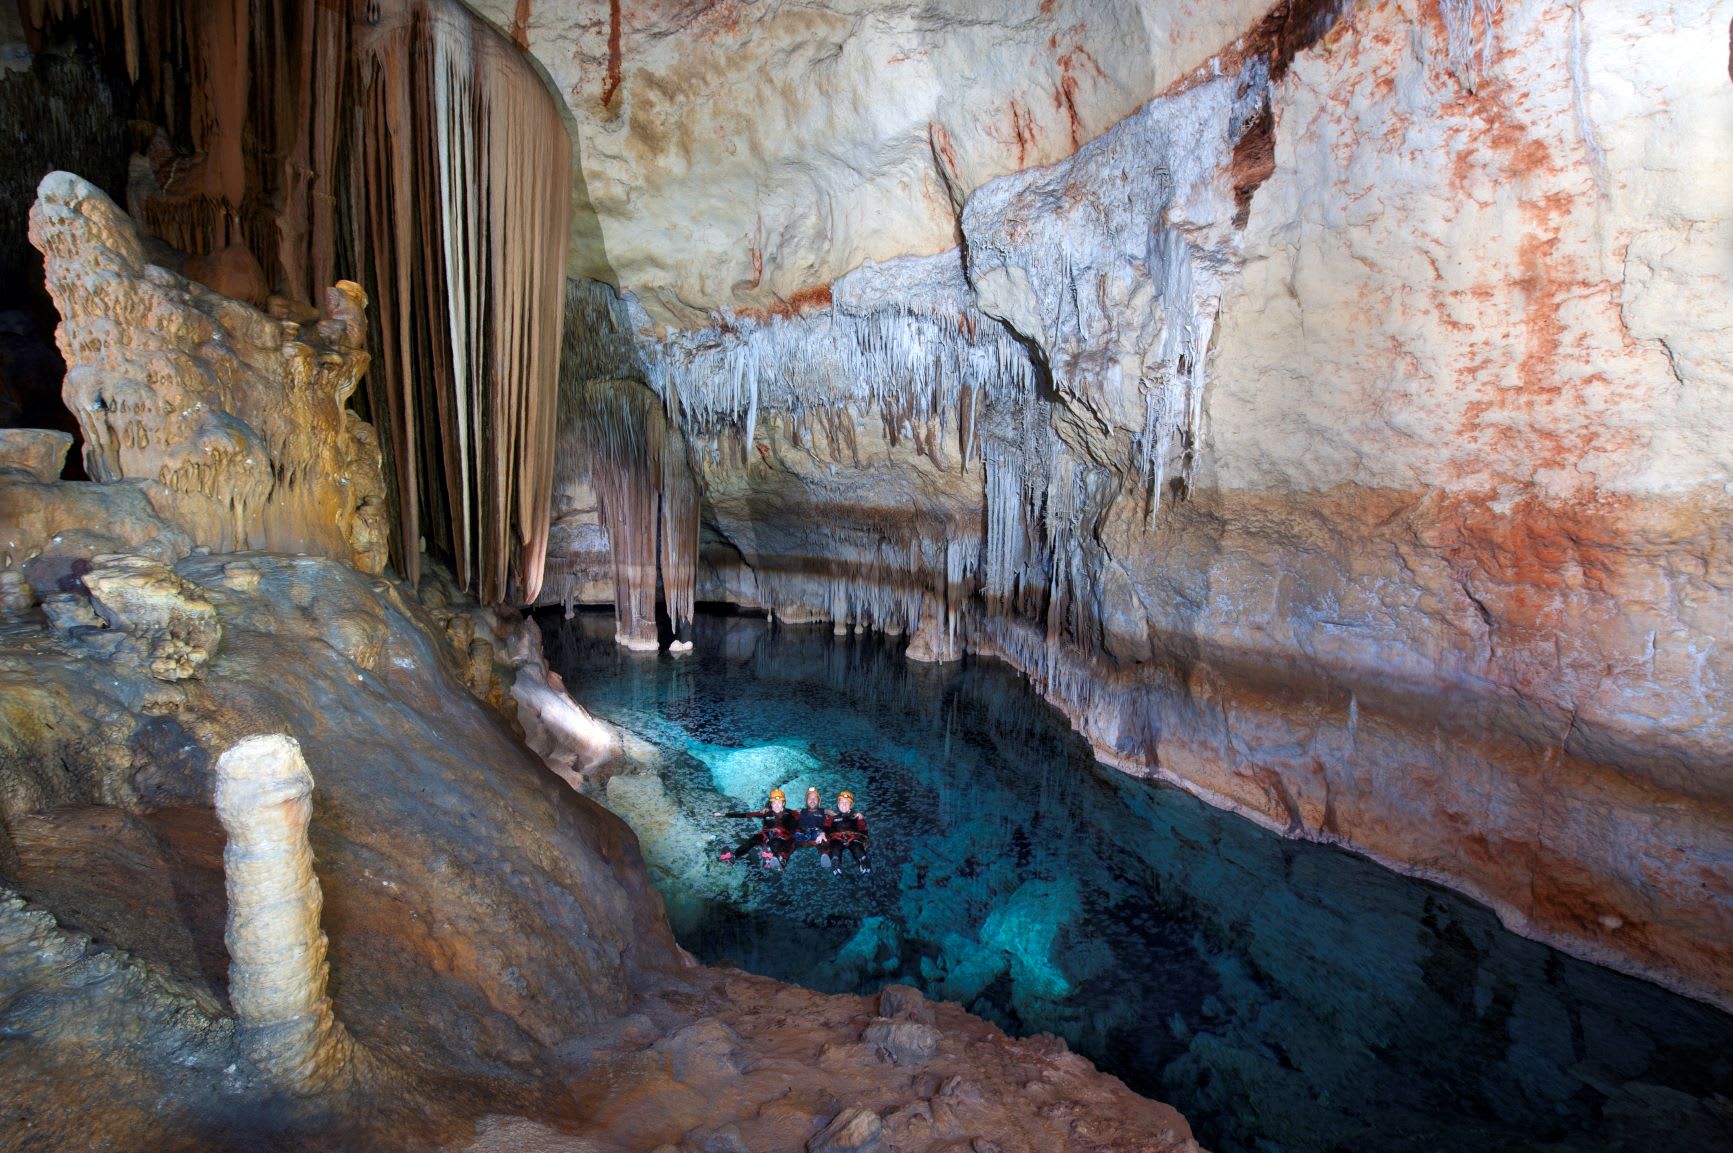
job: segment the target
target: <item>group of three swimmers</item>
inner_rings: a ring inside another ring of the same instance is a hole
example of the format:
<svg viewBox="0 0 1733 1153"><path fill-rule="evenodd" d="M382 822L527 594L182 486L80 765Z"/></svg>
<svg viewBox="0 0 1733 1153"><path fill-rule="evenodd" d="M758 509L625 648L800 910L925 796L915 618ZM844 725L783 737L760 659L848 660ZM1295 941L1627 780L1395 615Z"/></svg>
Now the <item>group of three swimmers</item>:
<svg viewBox="0 0 1733 1153"><path fill-rule="evenodd" d="M853 809L853 793L840 791L834 811L823 808L821 795L816 788L807 788L804 808L797 813L787 809L785 794L780 788L771 790L766 808L748 812L715 812L718 817L759 819L762 827L731 851L722 852L720 859L727 864L748 857L756 848L766 868L781 869L798 847L822 847L821 866L840 877L845 853L852 858L861 874L870 873L869 839L864 816Z"/></svg>

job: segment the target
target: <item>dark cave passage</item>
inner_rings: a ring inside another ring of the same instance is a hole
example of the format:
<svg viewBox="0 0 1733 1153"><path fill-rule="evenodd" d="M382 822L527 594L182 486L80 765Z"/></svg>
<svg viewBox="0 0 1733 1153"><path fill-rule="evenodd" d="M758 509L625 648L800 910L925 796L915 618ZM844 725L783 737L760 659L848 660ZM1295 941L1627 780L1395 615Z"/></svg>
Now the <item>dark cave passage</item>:
<svg viewBox="0 0 1733 1153"><path fill-rule="evenodd" d="M1183 1109L1207 1147L1223 1150L1722 1150L1733 1135L1733 1017L1506 932L1487 909L1334 848L1284 840L1180 792L1109 771L1017 675L993 660L917 666L879 637L834 638L828 629L777 628L755 618L700 615L695 654L682 658L620 651L608 616L542 617L549 659L590 708L647 742L606 785L602 799L635 826L680 941L700 957L829 992L870 992L893 980L960 1003L1018 1036L1050 1031L1135 1089ZM875 835L872 874L824 874L815 851L799 849L783 873L715 860L750 824L711 817L712 811L755 808L779 785L795 807L809 783L831 804L839 788L854 791Z"/></svg>

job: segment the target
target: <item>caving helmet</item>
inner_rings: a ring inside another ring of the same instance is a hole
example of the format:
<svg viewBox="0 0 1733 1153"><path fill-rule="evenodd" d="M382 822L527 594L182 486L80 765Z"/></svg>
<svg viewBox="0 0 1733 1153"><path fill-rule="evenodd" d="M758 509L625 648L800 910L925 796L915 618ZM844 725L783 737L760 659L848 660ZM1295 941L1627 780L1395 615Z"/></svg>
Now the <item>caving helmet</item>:
<svg viewBox="0 0 1733 1153"><path fill-rule="evenodd" d="M854 793L847 791L841 791L837 796L837 800L839 804L843 801L846 800L852 804L854 800Z"/></svg>
<svg viewBox="0 0 1733 1153"><path fill-rule="evenodd" d="M772 789L769 794L769 801L774 802L781 801L786 803L786 796L783 790L779 789Z"/></svg>

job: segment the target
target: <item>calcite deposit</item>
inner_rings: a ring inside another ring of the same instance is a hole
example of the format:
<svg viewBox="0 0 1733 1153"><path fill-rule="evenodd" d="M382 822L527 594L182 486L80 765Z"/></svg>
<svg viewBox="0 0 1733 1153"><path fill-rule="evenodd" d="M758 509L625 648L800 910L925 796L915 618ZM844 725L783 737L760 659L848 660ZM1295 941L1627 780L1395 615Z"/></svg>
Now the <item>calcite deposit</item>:
<svg viewBox="0 0 1733 1153"><path fill-rule="evenodd" d="M366 369L364 295L347 281L329 290L325 318L312 326L275 319L151 264L135 226L104 193L70 173L46 176L32 217L31 239L44 255L48 288L63 316L56 338L68 366L64 393L83 433L85 470L95 482L142 481L153 504L199 546L222 551L259 548L337 556L372 574L382 570L386 555L386 508L377 441L372 428L346 409Z"/></svg>
<svg viewBox="0 0 1733 1153"><path fill-rule="evenodd" d="M1286 833L1336 842L1481 897L1517 930L1724 1005L1733 1004L1733 793L1729 792L1727 497L1720 273L1713 131L1732 96L1711 8L1390 2L1249 14L1194 61L1151 78L1107 51L1095 59L1136 100L1055 154L1008 150L945 189L953 251L886 225L884 245L812 260L830 290L757 313L756 288L717 292L669 266L572 293L568 373L642 379L695 440L704 499L696 597L762 607L782 618L912 632L911 657L994 652L1025 670L1115 765L1170 780ZM594 553L612 528L575 489L563 531ZM766 35L768 9L727 23L727 37ZM675 187L646 166L639 204ZM694 197L693 220L730 219Z"/></svg>
<svg viewBox="0 0 1733 1153"><path fill-rule="evenodd" d="M992 177L1062 159L1251 31L1271 6L1266 0L1124 5L1088 0L1021 0L988 6L965 0L921 4L867 0L698 4L481 0L474 6L497 27L510 29L545 68L572 119L577 147L572 272L627 287L657 320L690 324L714 308L797 310L820 302L833 281L869 260L936 253L957 245L957 207Z"/></svg>
<svg viewBox="0 0 1733 1153"><path fill-rule="evenodd" d="M540 589L551 494L557 361L572 155L558 107L521 51L455 0L372 0L350 3L259 0L211 9L200 0L133 3L28 0L19 7L31 47L65 38L97 46L113 74L130 80L140 147L124 179L127 207L155 241L152 259L210 287L260 303L279 293L282 314L304 318L340 278L360 284L373 306L364 334L376 365L365 384L393 486L390 552L399 570L417 579L424 538L451 560L460 582L491 604Z"/></svg>
<svg viewBox="0 0 1733 1153"><path fill-rule="evenodd" d="M215 764L214 805L225 832L224 867L228 913L224 942L231 957L227 995L236 1012L239 1039L249 1059L273 1086L301 1096L327 1092L351 1071L354 1044L333 1013L327 989L326 939L319 923L323 904L307 835L314 781L296 740L284 734L262 734L246 738L222 752Z"/></svg>

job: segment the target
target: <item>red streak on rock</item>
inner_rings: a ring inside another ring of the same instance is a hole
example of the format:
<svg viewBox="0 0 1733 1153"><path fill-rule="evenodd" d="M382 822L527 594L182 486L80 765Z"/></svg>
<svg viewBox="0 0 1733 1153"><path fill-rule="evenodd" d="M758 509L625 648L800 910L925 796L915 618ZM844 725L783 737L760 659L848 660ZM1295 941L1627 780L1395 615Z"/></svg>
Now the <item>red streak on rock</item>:
<svg viewBox="0 0 1733 1153"><path fill-rule="evenodd" d="M1010 103L1010 108L1017 151L1017 168L1026 167L1028 151L1035 146L1036 139L1036 127L1031 114L1014 99Z"/></svg>
<svg viewBox="0 0 1733 1153"><path fill-rule="evenodd" d="M1076 102L1080 66L1086 66L1098 77L1104 78L1105 74L1089 52L1079 45L1070 49L1059 56L1057 61L1061 74L1058 88L1055 94L1055 107L1066 112L1070 127L1071 145L1074 152L1084 141L1083 126ZM1080 39L1084 31L1084 25L1080 24L1070 31Z"/></svg>
<svg viewBox="0 0 1733 1153"><path fill-rule="evenodd" d="M832 299L831 285L826 283L813 286L797 291L788 298L788 306L797 313L815 309L831 307Z"/></svg>
<svg viewBox="0 0 1733 1153"><path fill-rule="evenodd" d="M832 306L832 289L828 282L797 290L785 299L777 299L767 306L735 308L734 315L738 318L749 318L762 321L772 318L789 318L813 311L826 309Z"/></svg>
<svg viewBox="0 0 1733 1153"><path fill-rule="evenodd" d="M948 181L955 179L958 169L953 143L947 129L942 125L934 121L929 121L929 133L934 148L941 160L944 167L944 175Z"/></svg>
<svg viewBox="0 0 1733 1153"><path fill-rule="evenodd" d="M520 50L528 50L528 34L527 29L531 14L532 0L517 0L511 31L511 38Z"/></svg>
<svg viewBox="0 0 1733 1153"><path fill-rule="evenodd" d="M622 71L622 21L620 0L609 0L610 18L608 47L609 59L601 97L602 104L606 109L612 106L613 99L621 83Z"/></svg>

